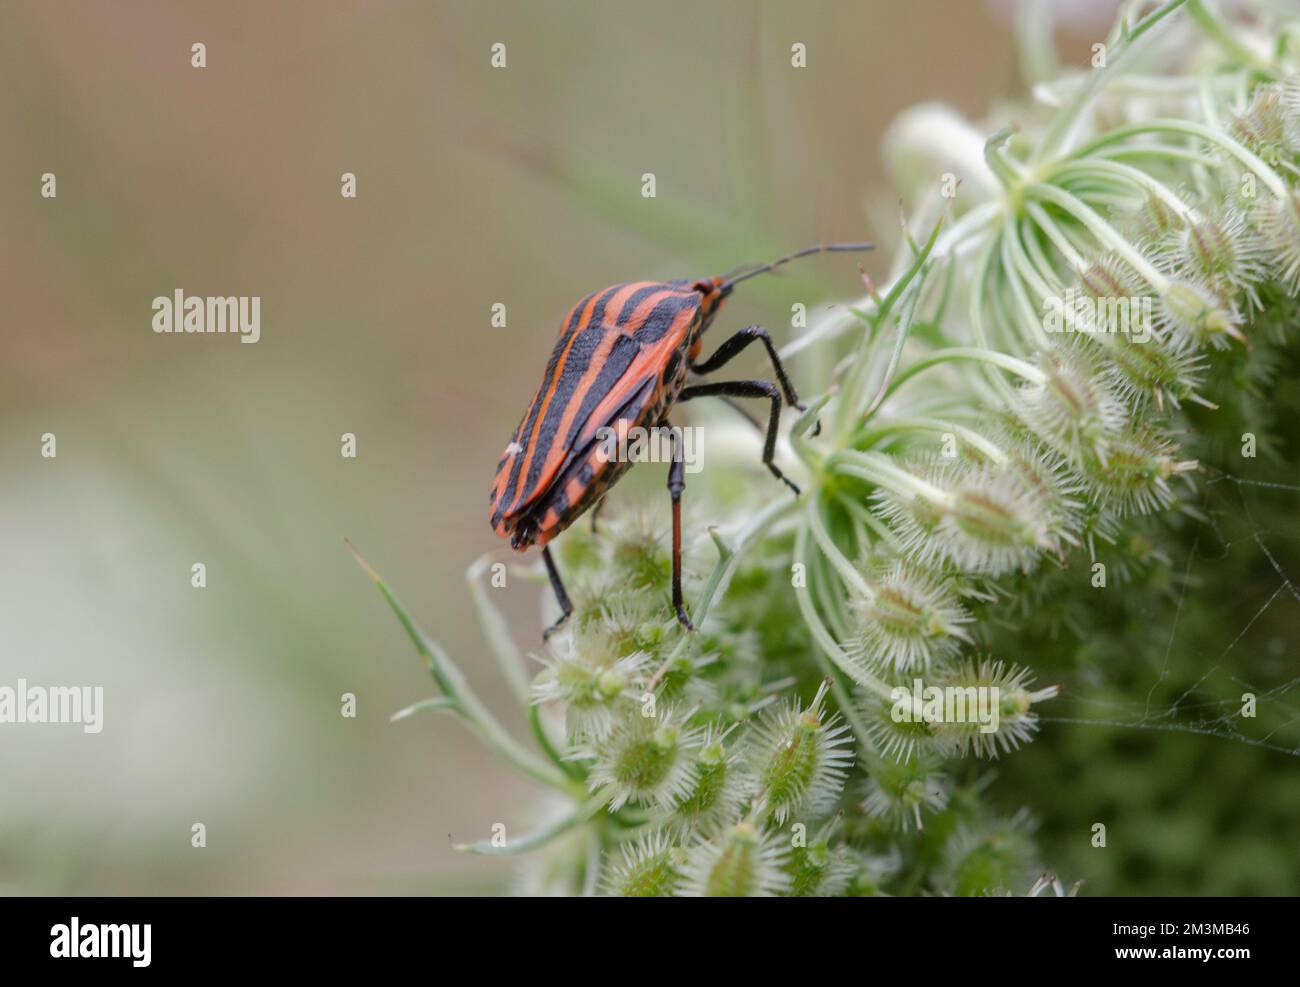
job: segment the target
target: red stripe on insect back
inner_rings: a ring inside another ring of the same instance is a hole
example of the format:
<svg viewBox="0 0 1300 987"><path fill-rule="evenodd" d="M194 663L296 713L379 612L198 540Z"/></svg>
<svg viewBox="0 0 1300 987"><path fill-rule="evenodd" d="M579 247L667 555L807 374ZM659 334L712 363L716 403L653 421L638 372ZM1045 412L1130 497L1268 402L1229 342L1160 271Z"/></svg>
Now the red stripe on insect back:
<svg viewBox="0 0 1300 987"><path fill-rule="evenodd" d="M522 551L532 544L543 546L555 535L564 530L631 465L608 456L606 446L595 431L598 426L594 421L588 424L594 437L568 447L569 451L555 479L524 512L501 521L499 528L511 537L512 547ZM613 426L617 434L624 436L632 425L644 421L653 413L662 395L658 376L645 376L637 389L624 403L602 418L601 422Z"/></svg>
<svg viewBox="0 0 1300 987"><path fill-rule="evenodd" d="M604 442L597 441L591 444L584 455L567 463L559 479L543 501L547 508L532 536L533 544L542 547L571 524L591 502L597 499L628 465L613 458ZM644 387L623 410L613 427L620 443L626 443L630 428L646 408L653 388Z"/></svg>
<svg viewBox="0 0 1300 987"><path fill-rule="evenodd" d="M564 370L571 349L591 317L592 312L600 298L608 294L610 289L603 292L594 293L572 311L565 329L557 342L548 365L548 371L529 409L517 430L509 448L511 463L504 465L498 476L495 511L500 515L507 515L514 512L502 510L506 502L516 499L521 476L527 476L535 447L538 429L544 419Z"/></svg>
<svg viewBox="0 0 1300 987"><path fill-rule="evenodd" d="M691 320L699 310L700 297L691 291L675 288L662 294L648 298L623 328L642 345L655 343L670 338L675 343L680 343Z"/></svg>
<svg viewBox="0 0 1300 987"><path fill-rule="evenodd" d="M569 450L574 425L584 423L577 419L585 399L592 391L620 337L617 332L609 331L608 312L619 312L627 300L645 284L627 284L618 288L604 305L605 317L599 327L602 335L580 378L573 382L565 381L563 397L564 410L552 435L542 467L535 480L530 474L528 483L532 489L530 499L547 486ZM522 496L511 509L514 514L521 505ZM534 443L540 441L540 425L537 433L531 438Z"/></svg>
<svg viewBox="0 0 1300 987"><path fill-rule="evenodd" d="M571 447L579 451L595 440L601 427L640 424L648 426L659 423L640 420L644 413L660 403L662 383L659 374L667 359L666 352L681 344L679 335L675 343L671 341L679 329L684 333L692 318L693 313L683 312L677 317L680 323L655 346L642 348L633 362L617 383L601 399Z"/></svg>
<svg viewBox="0 0 1300 987"><path fill-rule="evenodd" d="M582 457L601 426L612 424L617 416L630 412L634 422L649 408L661 404L665 370L676 366L675 352L698 323L704 296L688 283L636 282L613 286L588 298L571 312L567 330L557 341L541 388L500 462L492 491L492 525L499 535L506 536L530 514L532 531L559 531L567 525L566 513L583 499L581 489L571 488L572 463Z"/></svg>
<svg viewBox="0 0 1300 987"><path fill-rule="evenodd" d="M659 306L665 302L669 302L668 308L679 309L682 298L681 292L669 285L662 285L656 290L643 293L629 311L622 314L618 324L619 329L624 333L634 337Z"/></svg>
<svg viewBox="0 0 1300 987"><path fill-rule="evenodd" d="M562 341L575 331L581 321L583 312L595 303L601 292L594 292L587 296L572 308L562 323L559 337L548 360L542 382L533 400L516 430L512 440L512 445L517 444L521 436L531 431L534 420L540 409L543 394L549 390L564 351Z"/></svg>
<svg viewBox="0 0 1300 987"><path fill-rule="evenodd" d="M643 318L640 305L629 314L627 302L649 292L653 300L681 293L653 282L637 282L607 288L587 305L573 330L556 348L561 353L550 386L537 413L526 417L527 428L515 439L516 455L508 480L498 479L494 501L499 517L496 526L500 532L506 520L521 513L546 489L565 459L577 430L586 424L593 408L592 398L618 381L634 357L614 327L638 324ZM611 364L610 355L618 349L619 358Z"/></svg>

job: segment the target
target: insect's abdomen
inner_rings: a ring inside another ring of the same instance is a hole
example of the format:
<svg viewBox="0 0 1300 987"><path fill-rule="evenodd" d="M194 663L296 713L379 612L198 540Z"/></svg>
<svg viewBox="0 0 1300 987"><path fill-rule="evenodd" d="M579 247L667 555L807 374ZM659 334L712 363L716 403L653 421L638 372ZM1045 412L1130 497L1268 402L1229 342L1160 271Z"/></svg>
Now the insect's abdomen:
<svg viewBox="0 0 1300 987"><path fill-rule="evenodd" d="M581 301L569 315L549 361L541 386L499 463L491 494L493 528L520 550L534 543L543 544L583 513L625 472L630 463L602 461L596 432L603 426L618 428L659 424L676 398L686 378L685 349L698 327L700 296L686 284L641 282L614 286Z"/></svg>
<svg viewBox="0 0 1300 987"><path fill-rule="evenodd" d="M529 512L536 525L530 541L542 547L584 514L626 473L633 463L625 459L606 460L602 454L606 446L597 440L584 455L579 457L536 503ZM621 440L632 427L650 428L664 423L686 380L687 368L685 359L678 359L657 378L650 378L644 385L647 389L644 401L639 397L612 422L611 426ZM632 417L635 408L641 409Z"/></svg>

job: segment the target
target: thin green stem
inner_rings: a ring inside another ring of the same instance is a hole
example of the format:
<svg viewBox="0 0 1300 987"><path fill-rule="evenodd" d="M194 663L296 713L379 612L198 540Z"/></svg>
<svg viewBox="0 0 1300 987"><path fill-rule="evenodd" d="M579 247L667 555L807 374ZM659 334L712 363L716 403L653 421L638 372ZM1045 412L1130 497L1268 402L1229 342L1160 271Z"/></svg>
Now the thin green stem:
<svg viewBox="0 0 1300 987"><path fill-rule="evenodd" d="M1174 210L1179 215L1195 221L1198 216L1197 211L1163 183L1142 170L1120 162L1098 158L1082 159L1070 158L1059 162L1049 168L1043 177L1045 181L1055 177L1092 174L1113 177L1154 196Z"/></svg>
<svg viewBox="0 0 1300 987"><path fill-rule="evenodd" d="M555 745L545 724L542 720L540 706L535 703L530 703L528 717L533 734L539 745L548 758L569 777L577 781L582 781L585 777L585 773L576 762L566 759Z"/></svg>
<svg viewBox="0 0 1300 987"><path fill-rule="evenodd" d="M1279 74L1274 67L1245 45L1230 32L1225 24L1211 13L1202 0L1189 0L1188 11L1191 17L1207 36L1217 44L1229 55L1243 65L1269 78L1276 78Z"/></svg>
<svg viewBox="0 0 1300 987"><path fill-rule="evenodd" d="M828 469L846 473L864 480L903 497L920 497L938 506L947 506L952 499L946 492L902 468L895 465L889 457L878 453L865 453L847 448L836 453L828 460Z"/></svg>
<svg viewBox="0 0 1300 987"><path fill-rule="evenodd" d="M1144 18L1128 32L1127 40L1119 41L1112 35L1111 56L1105 68L1094 70L1069 100L1063 109L1057 112L1037 148L1034 158L1036 163L1051 159L1067 141L1090 105L1110 79L1119 74L1119 68L1132 56L1138 41L1153 28L1186 2L1186 0L1171 0Z"/></svg>
<svg viewBox="0 0 1300 987"><path fill-rule="evenodd" d="M1119 255L1161 295L1168 290L1169 280L1155 268L1153 264L1107 221L1079 199L1059 187L1037 183L1027 188L1027 193L1062 208L1089 231L1103 247Z"/></svg>
<svg viewBox="0 0 1300 987"><path fill-rule="evenodd" d="M383 595L443 693L455 703L468 726L491 749L526 775L544 784L570 794L574 793L574 784L567 776L526 749L502 726L472 690L462 672L437 643L429 639L409 615L401 603L378 574L348 541L349 549Z"/></svg>
<svg viewBox="0 0 1300 987"><path fill-rule="evenodd" d="M1072 152L1070 158L1080 158L1092 155L1096 150L1132 137L1158 133L1168 133L1201 140L1219 148L1238 160L1245 168L1258 176L1276 197L1285 198L1288 187L1278 174L1261 159L1224 132L1192 121L1173 119L1153 119L1138 123L1117 127Z"/></svg>
<svg viewBox="0 0 1300 987"><path fill-rule="evenodd" d="M886 435L899 432L924 431L953 434L980 452L996 464L1006 462L1008 456L998 445L980 433L965 426L942 419L919 417L909 417L895 420L878 425L860 434L857 441L862 444L869 444Z"/></svg>
<svg viewBox="0 0 1300 987"><path fill-rule="evenodd" d="M1059 225L1039 203L1030 202L1025 205L1027 214L1037 226L1048 238L1065 259L1068 265L1078 274L1088 269L1089 263L1073 245Z"/></svg>
<svg viewBox="0 0 1300 987"><path fill-rule="evenodd" d="M870 682L864 681L850 671L845 655L816 612L807 593L797 593L798 605L815 643L814 656L830 685L832 695L859 742L869 751L873 747L866 725L851 698L840 681L840 673L847 674L853 680L879 694L881 689L888 690L888 686L871 676L865 676ZM806 527L801 527L796 536L794 556L808 571L808 532ZM883 696L889 698L887 690Z"/></svg>
<svg viewBox="0 0 1300 987"><path fill-rule="evenodd" d="M909 380L927 369L956 361L974 361L1006 370L1033 384L1043 385L1047 378L1039 369L1021 359L995 350L969 347L951 347L936 351L914 363L896 375L886 393L886 398Z"/></svg>
<svg viewBox="0 0 1300 987"><path fill-rule="evenodd" d="M1048 342L1047 336L1042 324L1042 312L1034 306L1028 295L1026 282L1036 281L1036 276L1020 245L1018 232L1014 218L1009 215L1005 219L1002 240L1002 260L1006 275L1006 280L1021 311L1022 318L1015 323L1023 342L1031 349L1040 347L1045 348ZM1036 288L1040 299L1048 297L1052 293L1044 284ZM1028 330L1028 339L1023 333Z"/></svg>
<svg viewBox="0 0 1300 987"><path fill-rule="evenodd" d="M820 550L840 575L844 582L860 595L868 599L873 598L875 594L853 563L843 555L835 544L826 525L820 500L816 500L809 505L807 513L809 527Z"/></svg>

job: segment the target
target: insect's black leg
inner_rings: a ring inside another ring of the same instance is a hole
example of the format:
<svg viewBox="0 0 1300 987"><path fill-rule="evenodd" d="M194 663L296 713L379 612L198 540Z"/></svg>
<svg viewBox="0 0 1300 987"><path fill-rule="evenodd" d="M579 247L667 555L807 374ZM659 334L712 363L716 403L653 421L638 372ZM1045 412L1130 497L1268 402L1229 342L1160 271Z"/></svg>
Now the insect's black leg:
<svg viewBox="0 0 1300 987"><path fill-rule="evenodd" d="M776 386L766 381L742 381L712 382L689 386L683 389L678 398L679 402L707 396L765 398L770 400L771 406L764 447L763 462L776 478L787 484L798 496L800 489L781 472L774 462L775 449L778 433L781 404L781 396Z"/></svg>
<svg viewBox="0 0 1300 987"><path fill-rule="evenodd" d="M552 588L563 615L553 624L542 633L545 640L566 621L572 613L573 607L561 580L549 548L547 545L542 551L542 556Z"/></svg>
<svg viewBox="0 0 1300 987"><path fill-rule="evenodd" d="M605 498L602 497L591 507L590 529L593 535L598 534L598 517L605 504Z"/></svg>
<svg viewBox="0 0 1300 987"><path fill-rule="evenodd" d="M674 434L673 455L668 475L668 487L672 502L672 600L677 620L688 631L695 630L684 608L681 577L681 497L685 487L683 457L679 438Z"/></svg>
<svg viewBox="0 0 1300 987"><path fill-rule="evenodd" d="M787 403L803 411L807 408L801 403L768 333L760 326L755 324L743 328L723 342L710 358L701 362L691 364L691 369L698 374L705 375L725 365L755 340L761 340L767 352ZM819 422L813 434L817 434L820 430Z"/></svg>

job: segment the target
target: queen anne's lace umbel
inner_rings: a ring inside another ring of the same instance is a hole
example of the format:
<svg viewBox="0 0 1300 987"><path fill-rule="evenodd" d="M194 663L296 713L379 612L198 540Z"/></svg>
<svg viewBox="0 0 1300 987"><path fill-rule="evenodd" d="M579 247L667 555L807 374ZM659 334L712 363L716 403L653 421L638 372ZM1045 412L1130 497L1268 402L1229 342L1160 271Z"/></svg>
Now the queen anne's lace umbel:
<svg viewBox="0 0 1300 987"><path fill-rule="evenodd" d="M973 130L944 109L911 110L891 131L886 150L913 175L931 170L934 190L918 197L888 285L827 314L786 350L789 356L823 346L834 379L802 383L825 393L791 429L790 470L803 469L799 500L757 481L740 491L710 479L717 533L688 539L687 586L699 631L689 636L672 623L667 594L669 558L653 512L604 518L599 536L576 527L556 544L575 584L573 619L548 642L531 695L534 730L550 760L542 762L486 732L477 706L459 709L508 758L564 794L560 820L519 841L571 877L567 890L600 889L612 894L865 894L905 890L971 893L1029 889L1035 876L1031 820L979 810L979 788L954 782L953 760L1002 756L1033 738L1041 708L1058 690L1034 683L1032 655L988 655L980 615L1015 595L1034 597L1037 575L1076 556L1124 558L1133 517L1168 509L1196 479L1197 463L1185 453L1188 406L1213 407L1206 368L1272 342L1256 329L1262 313L1300 309L1300 67L1295 50L1272 42L1300 29L1266 19L1205 29L1210 13L1194 1L1169 3L1112 34L1104 67L1046 82L973 161L960 158ZM922 862L914 836L939 813L958 812L941 849ZM480 593L499 652L508 636Z"/></svg>

